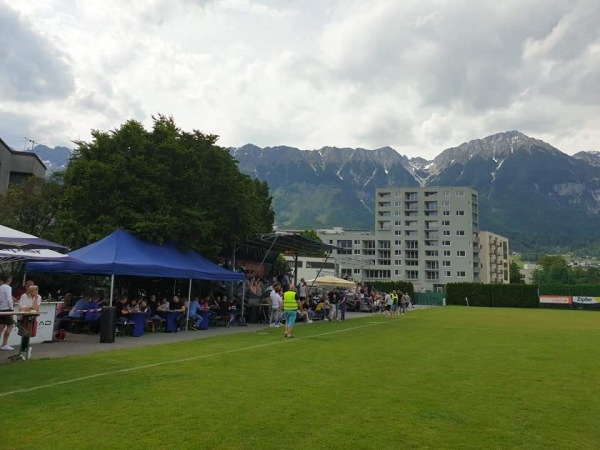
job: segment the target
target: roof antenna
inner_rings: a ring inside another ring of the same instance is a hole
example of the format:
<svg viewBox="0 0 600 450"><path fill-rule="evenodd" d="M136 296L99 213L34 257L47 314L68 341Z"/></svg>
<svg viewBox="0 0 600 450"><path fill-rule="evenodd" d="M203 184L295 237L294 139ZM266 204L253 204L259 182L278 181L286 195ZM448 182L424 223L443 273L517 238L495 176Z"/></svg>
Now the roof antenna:
<svg viewBox="0 0 600 450"><path fill-rule="evenodd" d="M24 139L30 143L31 143L31 150L29 151L33 151L35 144L39 144L39 142L32 139L27 138L29 137L24 137Z"/></svg>

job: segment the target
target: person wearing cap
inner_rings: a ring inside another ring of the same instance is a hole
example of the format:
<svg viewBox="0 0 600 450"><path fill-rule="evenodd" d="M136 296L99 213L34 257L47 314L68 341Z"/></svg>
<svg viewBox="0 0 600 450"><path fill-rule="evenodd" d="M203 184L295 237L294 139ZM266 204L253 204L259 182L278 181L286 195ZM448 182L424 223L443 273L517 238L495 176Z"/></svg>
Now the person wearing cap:
<svg viewBox="0 0 600 450"><path fill-rule="evenodd" d="M296 292L295 286L293 284L289 286L289 290L284 293L283 298L283 305L285 320L285 327L286 325L285 334L285 338L291 338L294 325L296 320L297 312L299 307Z"/></svg>

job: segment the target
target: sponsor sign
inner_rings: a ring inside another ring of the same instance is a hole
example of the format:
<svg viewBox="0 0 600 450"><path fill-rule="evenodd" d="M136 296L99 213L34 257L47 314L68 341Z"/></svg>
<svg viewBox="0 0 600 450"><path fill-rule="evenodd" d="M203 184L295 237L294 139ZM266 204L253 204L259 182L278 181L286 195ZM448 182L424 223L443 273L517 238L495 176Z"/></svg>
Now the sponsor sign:
<svg viewBox="0 0 600 450"><path fill-rule="evenodd" d="M540 295L540 303L547 304L555 304L570 305L572 302L572 297L570 296L564 296L544 295Z"/></svg>
<svg viewBox="0 0 600 450"><path fill-rule="evenodd" d="M576 304L581 304L594 305L600 303L600 297L577 296L573 296L573 303Z"/></svg>

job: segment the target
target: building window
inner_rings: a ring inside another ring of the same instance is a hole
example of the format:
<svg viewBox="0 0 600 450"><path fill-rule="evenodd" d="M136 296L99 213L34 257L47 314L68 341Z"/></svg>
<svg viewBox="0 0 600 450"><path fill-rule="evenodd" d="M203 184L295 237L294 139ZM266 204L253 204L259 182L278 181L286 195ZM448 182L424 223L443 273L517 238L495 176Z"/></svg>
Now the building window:
<svg viewBox="0 0 600 450"><path fill-rule="evenodd" d="M443 261L442 263L443 267L450 267L451 265L451 261Z"/></svg>
<svg viewBox="0 0 600 450"><path fill-rule="evenodd" d="M450 211L443 211L443 216L448 216L450 215Z"/></svg>
<svg viewBox="0 0 600 450"><path fill-rule="evenodd" d="M450 191L443 191L443 196L446 197L450 197Z"/></svg>
<svg viewBox="0 0 600 450"><path fill-rule="evenodd" d="M402 234L402 230L394 230L394 235L397 236L401 236Z"/></svg>
<svg viewBox="0 0 600 450"><path fill-rule="evenodd" d="M450 230L443 230L443 236L450 236Z"/></svg>
<svg viewBox="0 0 600 450"><path fill-rule="evenodd" d="M402 265L401 260L397 259L398 260L394 260L394 265L396 266L400 266Z"/></svg>
<svg viewBox="0 0 600 450"><path fill-rule="evenodd" d="M466 256L466 252L464 251L457 251L457 256L460 257L464 257Z"/></svg>
<svg viewBox="0 0 600 450"><path fill-rule="evenodd" d="M412 270L408 270L404 273L406 274L406 278L410 280L417 280L419 276L417 271Z"/></svg>
<svg viewBox="0 0 600 450"><path fill-rule="evenodd" d="M355 249L353 253L355 254L353 255L360 255L361 253L360 249Z"/></svg>
<svg viewBox="0 0 600 450"><path fill-rule="evenodd" d="M465 193L464 190L457 190L456 192L456 196L459 197L464 197Z"/></svg>
<svg viewBox="0 0 600 450"><path fill-rule="evenodd" d="M457 277L460 278L465 278L466 276L466 272L464 271L457 271Z"/></svg>
<svg viewBox="0 0 600 450"><path fill-rule="evenodd" d="M394 243L395 241L395 246L400 246L401 244L401 240L395 240Z"/></svg>
<svg viewBox="0 0 600 450"><path fill-rule="evenodd" d="M443 256L446 257L450 257L451 255L451 251L446 250L443 252Z"/></svg>
<svg viewBox="0 0 600 450"><path fill-rule="evenodd" d="M456 211L456 215L459 216L464 216L465 214L464 210L458 210L460 211Z"/></svg>
<svg viewBox="0 0 600 450"><path fill-rule="evenodd" d="M360 245L360 240L354 240L354 245Z"/></svg>
<svg viewBox="0 0 600 450"><path fill-rule="evenodd" d="M395 276L400 276L400 272L402 271L399 270L395 270L394 272Z"/></svg>
<svg viewBox="0 0 600 450"><path fill-rule="evenodd" d="M459 230L456 232L457 236L465 236L465 231L463 230Z"/></svg>
<svg viewBox="0 0 600 450"><path fill-rule="evenodd" d="M442 246L449 246L451 245L450 241L446 240L447 241L442 241Z"/></svg>
<svg viewBox="0 0 600 450"><path fill-rule="evenodd" d="M442 202L442 206L445 207L446 207L450 206L450 202L447 200L443 201Z"/></svg>
<svg viewBox="0 0 600 450"><path fill-rule="evenodd" d="M401 256L401 252L402 253L400 249L396 249L394 252L395 256Z"/></svg>
<svg viewBox="0 0 600 450"><path fill-rule="evenodd" d="M442 226L450 226L450 221L448 220L443 220L442 222Z"/></svg>
<svg viewBox="0 0 600 450"><path fill-rule="evenodd" d="M354 270L353 268L353 273L356 274L360 274L360 270L362 269L359 269L355 268Z"/></svg>
<svg viewBox="0 0 600 450"><path fill-rule="evenodd" d="M444 276L447 277L451 277L451 271L444 271Z"/></svg>

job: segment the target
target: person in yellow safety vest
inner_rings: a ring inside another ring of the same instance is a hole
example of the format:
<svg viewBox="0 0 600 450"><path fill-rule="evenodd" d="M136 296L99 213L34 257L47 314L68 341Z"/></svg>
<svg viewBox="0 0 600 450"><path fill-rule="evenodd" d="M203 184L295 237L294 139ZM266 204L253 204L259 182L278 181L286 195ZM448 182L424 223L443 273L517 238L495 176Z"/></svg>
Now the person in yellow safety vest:
<svg viewBox="0 0 600 450"><path fill-rule="evenodd" d="M285 331L285 338L292 338L292 332L295 322L299 306L297 298L295 286L290 284L289 290L284 293L283 304L286 328Z"/></svg>
<svg viewBox="0 0 600 450"><path fill-rule="evenodd" d="M391 314L393 315L397 315L398 313L398 303L399 298L397 293L394 289L391 295L392 301L392 310Z"/></svg>

